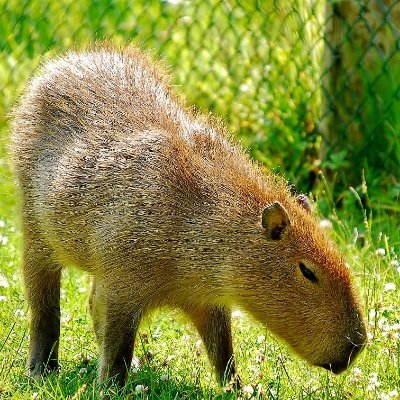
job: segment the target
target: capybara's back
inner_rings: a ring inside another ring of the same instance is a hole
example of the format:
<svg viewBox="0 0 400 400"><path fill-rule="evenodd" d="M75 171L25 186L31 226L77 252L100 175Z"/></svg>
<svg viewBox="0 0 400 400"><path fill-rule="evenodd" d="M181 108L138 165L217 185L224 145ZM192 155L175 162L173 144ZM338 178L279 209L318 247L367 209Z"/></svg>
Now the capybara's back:
<svg viewBox="0 0 400 400"><path fill-rule="evenodd" d="M16 176L20 187L24 243L22 268L27 297L31 308L30 371L37 376L58 366L60 272L63 265L73 264L94 276L90 306L100 350L100 381L113 376L122 384L131 361L135 334L142 315L153 308L165 305L180 307L187 313L200 333L219 378L234 373L230 323L230 309L233 303L243 307L290 345L292 349L311 363L339 372L350 364L365 342L365 328L358 300L354 294L349 273L343 259L313 217L306 197L292 197L285 182L273 175L265 175L227 135L222 124L189 109L173 94L165 74L140 51L134 48L118 50L106 46L79 53L69 52L65 57L47 63L29 85L19 107L15 110L13 152Z"/></svg>

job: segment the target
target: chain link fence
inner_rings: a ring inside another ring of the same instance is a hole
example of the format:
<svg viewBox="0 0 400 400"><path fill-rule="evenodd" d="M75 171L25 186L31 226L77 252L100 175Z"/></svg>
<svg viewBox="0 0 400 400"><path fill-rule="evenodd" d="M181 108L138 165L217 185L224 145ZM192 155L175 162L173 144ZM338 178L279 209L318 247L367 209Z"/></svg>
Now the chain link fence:
<svg viewBox="0 0 400 400"><path fill-rule="evenodd" d="M338 173L342 183L358 184L362 168L372 171L370 180L385 181L399 190L400 141L400 70L399 55L400 1L355 1L289 0L281 1L259 0L168 0L160 1L138 0L0 0L0 126L2 139L8 136L6 116L30 75L42 61L72 46L79 48L95 40L109 39L120 44L132 41L164 61L171 70L176 89L202 110L210 110L226 119L232 131L236 132L255 158L277 171L283 172L303 190L309 190L318 178L319 168Z"/></svg>

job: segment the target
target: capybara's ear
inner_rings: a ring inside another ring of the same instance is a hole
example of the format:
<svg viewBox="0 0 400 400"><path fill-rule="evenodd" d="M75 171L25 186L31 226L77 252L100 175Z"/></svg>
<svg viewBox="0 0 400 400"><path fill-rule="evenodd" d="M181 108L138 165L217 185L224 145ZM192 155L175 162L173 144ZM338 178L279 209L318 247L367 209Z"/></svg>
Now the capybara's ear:
<svg viewBox="0 0 400 400"><path fill-rule="evenodd" d="M299 194L296 199L297 203L303 207L307 212L311 213L312 209L311 208L311 204L309 199L306 195L302 194Z"/></svg>
<svg viewBox="0 0 400 400"><path fill-rule="evenodd" d="M286 210L279 202L275 201L269 205L263 210L262 217L262 225L266 231L267 237L268 239L277 240L281 239L283 234L287 228L291 224Z"/></svg>

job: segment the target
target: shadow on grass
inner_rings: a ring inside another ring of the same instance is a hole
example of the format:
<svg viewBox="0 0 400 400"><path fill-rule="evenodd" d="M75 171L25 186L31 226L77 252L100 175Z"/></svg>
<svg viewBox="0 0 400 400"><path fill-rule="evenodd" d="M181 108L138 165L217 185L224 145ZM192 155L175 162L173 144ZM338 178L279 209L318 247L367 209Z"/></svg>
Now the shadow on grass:
<svg viewBox="0 0 400 400"><path fill-rule="evenodd" d="M101 389L97 383L97 362L82 361L71 369L63 367L60 371L49 374L46 378L35 381L27 376L21 375L19 384L15 391L0 392L0 399L13 398L23 398L69 400L88 399L92 400L99 399L115 400L150 399L236 399L240 394L233 392L229 393L218 387L203 387L200 382L200 373L191 374L190 382L186 377L174 377L172 372L166 368L157 369L151 366L142 366L136 373L130 372L126 386L122 388L112 385L106 389Z"/></svg>

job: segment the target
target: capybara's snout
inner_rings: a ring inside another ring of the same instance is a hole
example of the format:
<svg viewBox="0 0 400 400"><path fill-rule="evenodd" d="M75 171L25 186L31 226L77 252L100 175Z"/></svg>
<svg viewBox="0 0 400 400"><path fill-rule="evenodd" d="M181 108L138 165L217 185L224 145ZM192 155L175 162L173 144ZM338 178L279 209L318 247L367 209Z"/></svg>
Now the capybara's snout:
<svg viewBox="0 0 400 400"><path fill-rule="evenodd" d="M360 317L359 323L353 335L347 335L345 336L342 348L338 357L329 362L317 365L330 371L335 374L339 374L346 370L353 362L362 351L365 347L367 343L367 334L365 325L364 321Z"/></svg>
<svg viewBox="0 0 400 400"><path fill-rule="evenodd" d="M330 363L326 363L319 366L330 371L335 374L339 374L346 370L350 366L357 356L363 349L365 346L365 344L355 344L351 343L349 346L349 350L341 360Z"/></svg>

